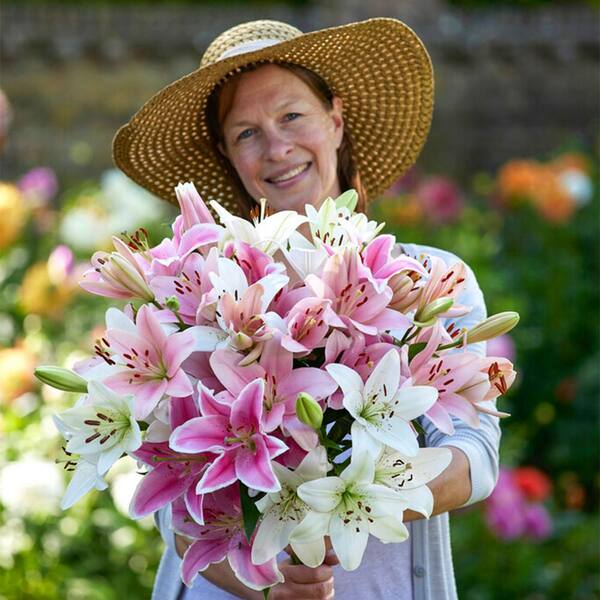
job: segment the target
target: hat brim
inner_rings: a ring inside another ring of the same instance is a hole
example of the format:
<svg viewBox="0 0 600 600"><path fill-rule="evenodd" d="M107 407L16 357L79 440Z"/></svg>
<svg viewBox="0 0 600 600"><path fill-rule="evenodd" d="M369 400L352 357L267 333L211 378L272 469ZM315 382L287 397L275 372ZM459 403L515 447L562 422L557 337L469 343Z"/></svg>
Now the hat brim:
<svg viewBox="0 0 600 600"><path fill-rule="evenodd" d="M264 62L286 62L301 65L320 75L343 101L345 126L351 135L356 163L368 197L372 198L381 194L414 163L427 137L433 113L434 78L430 58L420 39L407 25L395 19L377 18L309 33L259 50L237 55L200 68L164 88L150 99L115 136L113 143L113 157L117 166L132 179L154 194L172 203L177 203L174 188L179 182L192 181L205 200L214 199L233 211L238 209L232 185L208 133L205 116L206 101L217 84L246 64Z"/></svg>

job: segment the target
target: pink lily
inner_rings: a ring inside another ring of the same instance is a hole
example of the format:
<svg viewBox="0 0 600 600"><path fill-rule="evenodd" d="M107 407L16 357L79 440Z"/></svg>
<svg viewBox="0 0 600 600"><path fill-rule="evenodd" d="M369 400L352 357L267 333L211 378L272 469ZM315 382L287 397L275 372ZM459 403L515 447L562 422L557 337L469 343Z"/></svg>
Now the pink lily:
<svg viewBox="0 0 600 600"><path fill-rule="evenodd" d="M136 323L128 329L108 329L106 333L107 346L120 357L123 370L108 377L104 383L116 392L133 394L135 398L135 415L138 420L145 419L152 411L164 395L182 397L191 396L193 389L189 379L181 367L181 363L191 354L194 348L194 335L188 331L166 334L158 318L148 305L143 305L137 313Z"/></svg>
<svg viewBox="0 0 600 600"><path fill-rule="evenodd" d="M252 284L272 273L281 273L285 270L284 266L280 263L275 262L271 256L243 241L231 241L226 244L223 251L223 255L227 258L235 260L245 274L248 284Z"/></svg>
<svg viewBox="0 0 600 600"><path fill-rule="evenodd" d="M458 417L473 427L479 427L479 417L475 405L483 400L490 386L486 374L479 371L478 367L481 359L475 354L467 352L449 354L436 352L444 334L443 327L436 321L425 348L414 357L409 365L414 385L429 385L438 389L438 398L434 405L425 413L440 431L450 435L454 433L454 427L450 414Z"/></svg>
<svg viewBox="0 0 600 600"><path fill-rule="evenodd" d="M196 488L198 495L226 487L239 480L249 487L266 492L278 491L281 487L271 467L271 460L288 449L286 445L275 437L266 434L262 423L263 407L264 383L260 378L246 385L232 403L221 402L200 384L199 404L203 416L191 419L174 430L170 438L170 447L178 452L197 453L209 451L221 454L208 468Z"/></svg>
<svg viewBox="0 0 600 600"><path fill-rule="evenodd" d="M336 390L336 384L328 373L321 369L310 367L293 368L293 354L282 349L277 339L265 343L259 363L240 367L240 355L230 351L218 350L213 353L210 360L213 370L231 395L236 396L244 385L255 379L264 380L264 405L263 420L265 431L271 432L281 425L285 433L289 433L303 449L308 450L315 446L317 439L314 430L300 422L295 415L295 402L301 391L311 395L318 401L325 399Z"/></svg>
<svg viewBox="0 0 600 600"><path fill-rule="evenodd" d="M306 283L314 292L317 297L331 300L332 308L345 324L362 332L369 335L376 335L382 330L399 330L402 334L410 324L406 316L394 310L387 308L392 296L391 290L386 286L382 291L378 292L373 284L367 279L360 277L362 266L358 255L349 251L342 254L335 254L327 259L321 277L311 274L306 277Z"/></svg>
<svg viewBox="0 0 600 600"><path fill-rule="evenodd" d="M211 453L193 454L182 454L171 449L167 442L144 442L141 447L131 455L151 468L138 485L131 502L130 513L133 518L137 519L152 513L180 497L184 498L185 506L196 522L202 523L202 497L195 493L195 489L208 463L215 458ZM170 402L170 424L172 430L200 414L192 396L185 398L172 398Z"/></svg>
<svg viewBox="0 0 600 600"><path fill-rule="evenodd" d="M211 301L208 297L213 287L208 274L216 269L216 253L210 253L206 259L198 253L194 252L181 262L177 274L155 276L149 284L159 304L166 305L169 298L175 298L179 306L177 313L185 324L193 325L215 321L214 312L216 308L216 302L212 302L212 310L206 310Z"/></svg>
<svg viewBox="0 0 600 600"><path fill-rule="evenodd" d="M397 257L393 258L392 253L396 243L394 235L381 235L372 240L361 253L365 270L365 274L374 284L377 290L381 291L388 282L391 277L405 271L415 272L423 276L427 276L427 272L420 262L406 255L401 255Z"/></svg>
<svg viewBox="0 0 600 600"><path fill-rule="evenodd" d="M449 310L443 313L437 314L438 318L453 318L465 315L469 312L470 308L456 303L456 300L461 294L464 289L467 275L465 263L459 262L449 268L441 258L434 256L429 256L425 262L425 266L429 272L429 277L422 290L417 307L417 313L433 301L439 298L453 298L455 302Z"/></svg>
<svg viewBox="0 0 600 600"><path fill-rule="evenodd" d="M316 298L306 298L301 300L291 309L286 318L287 334L282 337L281 343L284 348L291 352L308 352L319 346L323 345L325 337L330 327L344 327L344 324L331 308L331 301Z"/></svg>
<svg viewBox="0 0 600 600"><path fill-rule="evenodd" d="M124 242L117 237L113 237L113 242L116 252L109 253L100 251L93 254L91 261L92 268L85 271L80 282L82 288L91 293L112 298L125 299L139 298L145 301L152 301L155 297L150 288L146 272L149 268L149 262L138 252L134 253Z"/></svg>
<svg viewBox="0 0 600 600"><path fill-rule="evenodd" d="M200 525L190 517L182 500L176 500L173 504L173 527L177 532L194 540L184 554L181 570L183 581L189 588L198 574L206 569L210 564L217 563L226 558L237 578L252 589L262 590L284 580L277 567L276 558L258 565L253 564L251 558L252 548L245 536L238 489L235 485L204 496L204 524Z"/></svg>

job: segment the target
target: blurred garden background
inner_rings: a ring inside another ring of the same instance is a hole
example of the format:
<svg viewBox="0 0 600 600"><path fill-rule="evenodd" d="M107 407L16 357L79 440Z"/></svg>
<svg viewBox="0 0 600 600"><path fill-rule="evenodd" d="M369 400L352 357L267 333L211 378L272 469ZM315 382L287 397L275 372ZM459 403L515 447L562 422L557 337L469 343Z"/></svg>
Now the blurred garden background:
<svg viewBox="0 0 600 600"><path fill-rule="evenodd" d="M509 335L494 341L490 353L513 359L519 378L500 407L513 415L503 422L502 472L495 494L486 502L454 514L452 529L455 568L460 597L468 600L569 598L584 600L599 597L598 440L600 301L599 195L598 190L600 40L598 2L443 0L302 0L250 2L47 2L4 2L1 9L0 184L0 599L148 599L163 545L152 521L133 522L126 516L129 499L139 477L134 463L121 463L109 473L110 493L93 492L64 514L58 506L69 475L55 461L63 452L51 416L73 404L74 396L37 383L31 372L38 363L68 366L92 352L95 339L101 336L108 300L83 293L76 282L94 250L110 248L111 236L145 226L153 243L167 236L174 209L149 195L112 168L110 153L112 135L155 91L196 68L207 43L229 26L258 17L285 20L306 31L376 16L400 17L420 35L431 53L436 75L436 108L429 140L416 166L370 207L373 218L385 221L398 240L439 246L460 255L476 272L491 312L518 310L522 323Z"/></svg>

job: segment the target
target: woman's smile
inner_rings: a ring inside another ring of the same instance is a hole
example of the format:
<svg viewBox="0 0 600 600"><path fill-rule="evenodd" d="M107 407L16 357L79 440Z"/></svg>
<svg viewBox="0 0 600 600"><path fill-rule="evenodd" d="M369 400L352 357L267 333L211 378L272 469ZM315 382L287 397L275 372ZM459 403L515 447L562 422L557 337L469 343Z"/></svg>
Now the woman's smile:
<svg viewBox="0 0 600 600"><path fill-rule="evenodd" d="M268 183L282 189L282 188L286 189L294 185L301 180L312 164L310 161L288 169L284 169L282 173L265 178Z"/></svg>

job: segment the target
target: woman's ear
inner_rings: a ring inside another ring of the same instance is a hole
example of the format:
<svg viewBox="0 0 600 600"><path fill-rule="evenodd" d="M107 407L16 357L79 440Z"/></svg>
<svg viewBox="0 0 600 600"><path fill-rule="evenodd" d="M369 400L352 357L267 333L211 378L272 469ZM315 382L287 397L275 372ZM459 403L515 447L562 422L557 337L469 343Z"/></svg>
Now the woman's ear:
<svg viewBox="0 0 600 600"><path fill-rule="evenodd" d="M334 134L336 142L336 149L338 149L342 142L344 130L343 109L343 102L341 98L335 95L332 101L332 109L330 115L331 116L334 128Z"/></svg>
<svg viewBox="0 0 600 600"><path fill-rule="evenodd" d="M220 154L224 156L225 158L229 158L228 157L225 145L222 141L217 144L217 148Z"/></svg>

